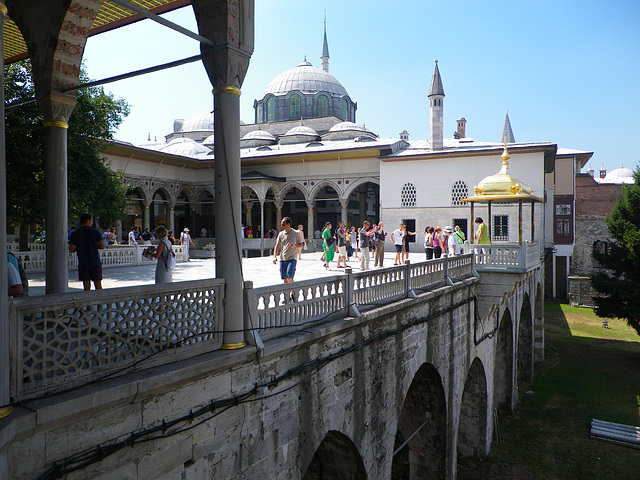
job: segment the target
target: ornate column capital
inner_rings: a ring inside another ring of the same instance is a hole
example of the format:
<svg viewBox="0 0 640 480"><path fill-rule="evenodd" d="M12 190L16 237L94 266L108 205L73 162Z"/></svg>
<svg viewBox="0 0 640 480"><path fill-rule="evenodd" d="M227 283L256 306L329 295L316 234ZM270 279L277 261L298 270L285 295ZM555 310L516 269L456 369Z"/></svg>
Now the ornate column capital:
<svg viewBox="0 0 640 480"><path fill-rule="evenodd" d="M53 127L68 128L68 121L77 102L76 96L69 95L56 92L51 92L42 99L38 101L38 106L39 105L44 117L44 125Z"/></svg>

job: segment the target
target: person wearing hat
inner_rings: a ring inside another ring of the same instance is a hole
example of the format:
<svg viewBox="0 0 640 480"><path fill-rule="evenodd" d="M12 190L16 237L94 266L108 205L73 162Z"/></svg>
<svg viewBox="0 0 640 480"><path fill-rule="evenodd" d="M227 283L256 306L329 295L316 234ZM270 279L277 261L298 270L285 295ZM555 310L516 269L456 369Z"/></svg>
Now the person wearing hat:
<svg viewBox="0 0 640 480"><path fill-rule="evenodd" d="M442 230L440 226L436 226L433 233L433 242L434 258L436 259L441 258L442 254Z"/></svg>
<svg viewBox="0 0 640 480"><path fill-rule="evenodd" d="M453 233L453 228L450 226L446 226L443 231L447 244L448 257L457 256L461 254L459 243L457 237Z"/></svg>
<svg viewBox="0 0 640 480"><path fill-rule="evenodd" d="M189 228L184 228L182 233L181 234L180 240L181 244L185 247L185 254L187 261L190 261L189 253L189 249L190 245L194 247L194 244L189 233L190 232Z"/></svg>

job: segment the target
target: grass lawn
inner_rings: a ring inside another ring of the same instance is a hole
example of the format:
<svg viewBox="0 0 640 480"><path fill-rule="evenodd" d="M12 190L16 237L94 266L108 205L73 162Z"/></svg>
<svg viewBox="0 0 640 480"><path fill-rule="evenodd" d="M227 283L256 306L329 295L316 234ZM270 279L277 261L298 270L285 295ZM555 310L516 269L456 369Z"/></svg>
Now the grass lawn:
<svg viewBox="0 0 640 480"><path fill-rule="evenodd" d="M590 438L590 423L593 418L631 425L640 426L640 336L622 320L609 320L609 329L603 328L601 319L595 316L591 309L575 308L560 304L545 304L545 360L537 368L534 380L530 383L519 385L519 405L513 415L500 414L500 444L492 446L490 457L483 459L461 459L458 468L458 480L587 480L640 480L640 450L623 447Z"/></svg>

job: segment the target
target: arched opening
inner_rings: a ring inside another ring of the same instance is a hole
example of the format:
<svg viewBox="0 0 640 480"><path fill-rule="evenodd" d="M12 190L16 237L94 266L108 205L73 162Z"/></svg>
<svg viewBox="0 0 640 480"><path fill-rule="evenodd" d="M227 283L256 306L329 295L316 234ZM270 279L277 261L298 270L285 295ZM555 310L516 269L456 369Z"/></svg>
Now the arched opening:
<svg viewBox="0 0 640 480"><path fill-rule="evenodd" d="M315 199L315 209L317 221L315 222L321 231L326 222L331 222L334 229L335 229L341 220L342 208L339 198L339 193L331 185L324 185L316 192ZM306 218L304 224L306 230Z"/></svg>
<svg viewBox="0 0 640 480"><path fill-rule="evenodd" d="M366 473L362 459L356 447L348 437L337 431L329 431L317 449L303 477L303 480L335 480L339 479L360 480L366 480Z"/></svg>
<svg viewBox="0 0 640 480"><path fill-rule="evenodd" d="M188 197L183 189L177 198L174 212L175 218L175 232L181 232L185 228L194 229L192 216L193 210Z"/></svg>
<svg viewBox="0 0 640 480"><path fill-rule="evenodd" d="M257 194L254 189L247 185L241 187L242 205L243 211L242 220L242 224L245 225L245 233L248 237L246 238L254 238L257 232L257 228L261 221L260 204Z"/></svg>
<svg viewBox="0 0 640 480"><path fill-rule="evenodd" d="M352 191L349 197L347 209L348 226L354 225L360 227L366 218L373 223L377 223L380 219L380 190L379 185L372 182L366 182L361 184Z"/></svg>
<svg viewBox="0 0 640 480"><path fill-rule="evenodd" d="M430 364L423 364L415 375L405 398L398 423L394 448L391 479L395 480L414 479L437 479L444 478L446 473L446 403L444 390L440 376L434 366Z"/></svg>
<svg viewBox="0 0 640 480"><path fill-rule="evenodd" d="M494 405L499 409L510 412L512 408L513 378L513 326L509 310L505 310L499 325L497 333L496 342L494 378Z"/></svg>
<svg viewBox="0 0 640 480"><path fill-rule="evenodd" d="M144 198L144 194L141 188L137 186L134 186L126 191L126 195L127 199L125 213L125 218L122 223L123 238L118 241L125 241L127 233L131 227L135 226L141 229L143 225L143 216L145 199Z"/></svg>
<svg viewBox="0 0 640 480"><path fill-rule="evenodd" d="M288 191L284 197L284 202L282 210L282 217L287 216L291 218L294 225L302 224L307 228L307 205L304 193L298 187L293 187ZM280 231L280 226L276 224L276 230Z"/></svg>
<svg viewBox="0 0 640 480"><path fill-rule="evenodd" d="M479 359L475 358L470 367L465 384L461 401L458 434L457 450L460 457L477 457L486 455L487 451L487 388L484 367Z"/></svg>
<svg viewBox="0 0 640 480"><path fill-rule="evenodd" d="M518 334L518 381L531 381L533 374L533 331L531 307L528 295L525 295L522 304L519 321Z"/></svg>
<svg viewBox="0 0 640 480"><path fill-rule="evenodd" d="M275 202L275 193L272 187L269 187L265 196L264 207L264 229L266 233L270 238L276 236L279 229L279 225L277 225L276 211Z"/></svg>
<svg viewBox="0 0 640 480"><path fill-rule="evenodd" d="M150 230L154 230L158 225L168 226L169 200L167 193L162 190L157 190L153 195L152 201L149 208L149 213L150 217L149 222Z"/></svg>
<svg viewBox="0 0 640 480"><path fill-rule="evenodd" d="M215 238L215 218L214 214L215 208L215 199L213 195L209 190L205 189L199 193L196 203L197 204L196 221L197 235L206 238ZM206 235L203 235L203 229L206 229Z"/></svg>

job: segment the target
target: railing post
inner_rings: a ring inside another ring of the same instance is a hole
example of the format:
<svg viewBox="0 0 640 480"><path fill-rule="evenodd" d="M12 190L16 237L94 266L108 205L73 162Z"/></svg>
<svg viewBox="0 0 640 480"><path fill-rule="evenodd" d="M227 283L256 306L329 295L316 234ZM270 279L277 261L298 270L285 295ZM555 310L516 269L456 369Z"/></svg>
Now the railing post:
<svg viewBox="0 0 640 480"><path fill-rule="evenodd" d="M353 287L354 283L354 279L352 269L351 267L348 267L343 270L347 277L346 283L345 294L345 305L347 309L349 316L357 317L361 316L361 315L354 301L354 291Z"/></svg>
<svg viewBox="0 0 640 480"><path fill-rule="evenodd" d="M257 347L259 351L263 349L264 345L258 333L258 328L257 299L252 281L245 281L243 290L244 294L243 317L243 323L245 331L245 340L249 345Z"/></svg>
<svg viewBox="0 0 640 480"><path fill-rule="evenodd" d="M449 278L448 265L449 262L448 257L444 257L444 277L445 285L451 286L455 285L454 284L450 277Z"/></svg>
<svg viewBox="0 0 640 480"><path fill-rule="evenodd" d="M410 277L411 273L410 260L406 259L404 266L404 283L405 297L410 298L417 298L417 296L411 287Z"/></svg>

